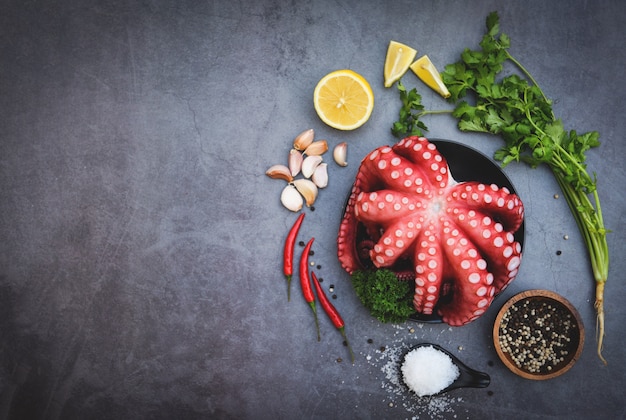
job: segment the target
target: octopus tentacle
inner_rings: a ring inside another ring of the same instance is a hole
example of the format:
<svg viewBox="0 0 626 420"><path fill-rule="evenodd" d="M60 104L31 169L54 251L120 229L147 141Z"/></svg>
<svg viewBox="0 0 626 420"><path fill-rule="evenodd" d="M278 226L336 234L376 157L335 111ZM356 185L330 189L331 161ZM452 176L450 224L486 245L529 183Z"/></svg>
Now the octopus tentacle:
<svg viewBox="0 0 626 420"><path fill-rule="evenodd" d="M443 241L446 245L445 254L452 277L458 280L452 283L451 300L439 308L439 313L444 321L451 325L462 325L482 315L491 302L495 291L493 284L494 276L489 270L488 265L478 249L473 244L472 239L454 225L448 221L443 231Z"/></svg>
<svg viewBox="0 0 626 420"><path fill-rule="evenodd" d="M349 196L341 223L340 224L337 240L337 246L338 258L343 269L351 274L362 267L356 246L357 238L357 229L359 222L354 211L356 198L363 188L368 186L371 181L365 172L359 170Z"/></svg>
<svg viewBox="0 0 626 420"><path fill-rule="evenodd" d="M416 209L423 207L422 200L416 200L412 197L406 194L389 189L386 189L368 193L361 192L355 200L355 214L362 222L373 222L385 218L389 223L394 219L401 219L414 213Z"/></svg>
<svg viewBox="0 0 626 420"><path fill-rule="evenodd" d="M514 231L518 230L523 221L524 212L524 208L521 201L518 196L509 192L507 188L500 188L494 184L488 185L476 182L464 182L452 188L450 194L455 200L456 207L469 207L479 209L484 212L499 220L507 230Z"/></svg>
<svg viewBox="0 0 626 420"><path fill-rule="evenodd" d="M377 173L377 184L387 189L402 192L402 191L414 194L428 194L430 191L430 184L422 171L413 169L413 163L409 160L395 153L394 148L384 147L375 150L365 158L363 166L365 171Z"/></svg>
<svg viewBox="0 0 626 420"><path fill-rule="evenodd" d="M516 242L513 234L503 230L503 226L484 213L472 210L460 211L456 214L456 221L458 226L466 233L469 238L477 247L487 262L494 277L495 284L499 290L503 290L517 273L519 265L521 261L521 248L520 244Z"/></svg>
<svg viewBox="0 0 626 420"><path fill-rule="evenodd" d="M437 230L431 223L426 229L422 230L416 242L415 255L415 269L416 273L415 282L415 293L413 303L416 311L425 314L432 314L438 300L442 285L444 265L439 257L442 253L441 246L439 239L435 234Z"/></svg>
<svg viewBox="0 0 626 420"><path fill-rule="evenodd" d="M337 246L338 258L343 269L351 274L361 266L358 251L356 248L357 236L356 237L358 221L355 216L350 205L348 205L343 218L340 224L337 240Z"/></svg>
<svg viewBox="0 0 626 420"><path fill-rule="evenodd" d="M410 136L402 140L393 147L394 151L400 155L406 157L412 162L417 164L418 169L426 178L429 184L438 188L445 188L451 179L446 159L440 154L435 145L431 143L424 137Z"/></svg>
<svg viewBox="0 0 626 420"><path fill-rule="evenodd" d="M421 224L415 222L409 219L403 219L389 226L370 252L370 257L376 267L389 267L396 263L398 259L404 256L412 249L421 229Z"/></svg>

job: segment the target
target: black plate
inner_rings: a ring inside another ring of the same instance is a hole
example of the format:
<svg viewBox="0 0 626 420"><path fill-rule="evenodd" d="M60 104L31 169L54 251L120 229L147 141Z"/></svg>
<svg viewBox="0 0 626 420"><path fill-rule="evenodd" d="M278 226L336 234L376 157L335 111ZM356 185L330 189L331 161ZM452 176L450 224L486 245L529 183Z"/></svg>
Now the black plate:
<svg viewBox="0 0 626 420"><path fill-rule="evenodd" d="M452 176L457 182L471 181L475 181L487 184L494 184L499 186L508 188L510 192L517 194L517 193L511 181L503 171L499 164L476 149L454 141L441 139L428 139L431 143L435 144L439 152L446 158ZM443 322L441 318L437 313L437 307L435 307L432 315L427 315L416 313L410 316L408 320L425 323L439 323ZM523 250L524 242L525 221L514 235L516 241L520 243Z"/></svg>

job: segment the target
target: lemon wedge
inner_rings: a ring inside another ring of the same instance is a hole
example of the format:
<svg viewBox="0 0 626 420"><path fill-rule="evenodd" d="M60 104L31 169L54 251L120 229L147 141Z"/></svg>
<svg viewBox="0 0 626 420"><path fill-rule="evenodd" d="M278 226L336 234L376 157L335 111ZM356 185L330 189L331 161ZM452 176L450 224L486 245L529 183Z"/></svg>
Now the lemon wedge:
<svg viewBox="0 0 626 420"><path fill-rule="evenodd" d="M439 93L442 97L447 98L451 95L441 78L440 74L427 55L424 55L412 64L410 66L411 70L427 85L434 90Z"/></svg>
<svg viewBox="0 0 626 420"><path fill-rule="evenodd" d="M328 125L339 130L352 130L361 126L370 118L374 105L374 94L366 79L352 70L344 69L330 72L320 80L314 89L314 107L321 120Z"/></svg>
<svg viewBox="0 0 626 420"><path fill-rule="evenodd" d="M398 42L392 40L389 44L384 67L384 87L390 87L405 74L417 54L417 50Z"/></svg>

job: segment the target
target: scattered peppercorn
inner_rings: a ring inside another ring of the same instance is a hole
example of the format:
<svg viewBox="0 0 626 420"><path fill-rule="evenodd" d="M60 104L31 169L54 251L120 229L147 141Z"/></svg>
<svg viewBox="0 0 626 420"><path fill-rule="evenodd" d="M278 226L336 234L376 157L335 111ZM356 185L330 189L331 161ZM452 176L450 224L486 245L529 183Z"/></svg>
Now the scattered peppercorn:
<svg viewBox="0 0 626 420"><path fill-rule="evenodd" d="M309 252L309 256L313 256L315 254L314 250L310 250Z"/></svg>
<svg viewBox="0 0 626 420"><path fill-rule="evenodd" d="M386 350L385 346L381 346L380 349L381 352L384 352Z"/></svg>
<svg viewBox="0 0 626 420"><path fill-rule="evenodd" d="M556 253L556 255L561 255L562 253L562 251L561 250L557 250Z"/></svg>
<svg viewBox="0 0 626 420"><path fill-rule="evenodd" d="M337 299L337 295L335 294L333 294L332 297L333 299Z"/></svg>
<svg viewBox="0 0 626 420"><path fill-rule="evenodd" d="M304 247L306 245L304 241L299 241L299 246Z"/></svg>
<svg viewBox="0 0 626 420"><path fill-rule="evenodd" d="M366 341L370 344L373 343L373 339L370 338Z"/></svg>
<svg viewBox="0 0 626 420"><path fill-rule="evenodd" d="M310 210L313 211L315 211L315 207L314 206L310 206Z"/></svg>
<svg viewBox="0 0 626 420"><path fill-rule="evenodd" d="M322 268L322 266L318 264L317 267L318 270Z"/></svg>
<svg viewBox="0 0 626 420"><path fill-rule="evenodd" d="M338 358L336 359L337 363L341 363L342 362L342 358Z"/></svg>

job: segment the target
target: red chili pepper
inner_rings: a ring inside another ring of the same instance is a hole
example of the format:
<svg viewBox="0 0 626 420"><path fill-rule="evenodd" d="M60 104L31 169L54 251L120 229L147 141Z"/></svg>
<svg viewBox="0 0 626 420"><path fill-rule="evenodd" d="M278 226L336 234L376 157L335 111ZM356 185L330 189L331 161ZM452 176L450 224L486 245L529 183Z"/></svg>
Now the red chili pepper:
<svg viewBox="0 0 626 420"><path fill-rule="evenodd" d="M354 365L354 355L348 340L345 333L345 323L337 310L328 298L323 290L317 277L314 272L311 272L311 277L317 293L318 299L322 307L335 327L339 330L341 334L344 339L349 350L352 362Z"/></svg>
<svg viewBox="0 0 626 420"><path fill-rule="evenodd" d="M320 341L320 332L319 325L315 303L315 297L311 285L308 268L309 260L309 253L315 238L311 238L305 247L301 256L299 268L299 272L300 282L304 299L308 302L312 309L314 314L318 341Z"/></svg>
<svg viewBox="0 0 626 420"><path fill-rule="evenodd" d="M296 220L289 232L284 245L284 253L283 270L287 280L288 294L288 301L290 301L290 293L291 283L293 272L293 255L296 241L299 230L305 217L305 213L301 213L299 217Z"/></svg>

